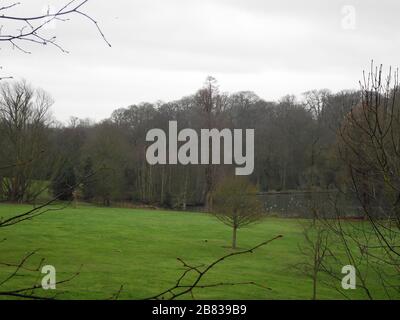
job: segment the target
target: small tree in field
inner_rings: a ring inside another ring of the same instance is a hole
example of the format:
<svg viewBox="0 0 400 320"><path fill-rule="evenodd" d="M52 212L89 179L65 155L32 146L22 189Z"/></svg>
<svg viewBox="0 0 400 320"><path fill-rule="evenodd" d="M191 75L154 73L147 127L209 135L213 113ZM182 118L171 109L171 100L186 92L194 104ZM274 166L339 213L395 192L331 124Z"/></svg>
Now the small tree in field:
<svg viewBox="0 0 400 320"><path fill-rule="evenodd" d="M213 198L213 213L220 221L233 228L232 243L232 248L235 249L237 241L237 230L242 227L246 226L259 220L263 217L263 207L261 202L257 199L256 194L257 190L255 186L250 183L247 179L236 177L225 180L215 192Z"/></svg>

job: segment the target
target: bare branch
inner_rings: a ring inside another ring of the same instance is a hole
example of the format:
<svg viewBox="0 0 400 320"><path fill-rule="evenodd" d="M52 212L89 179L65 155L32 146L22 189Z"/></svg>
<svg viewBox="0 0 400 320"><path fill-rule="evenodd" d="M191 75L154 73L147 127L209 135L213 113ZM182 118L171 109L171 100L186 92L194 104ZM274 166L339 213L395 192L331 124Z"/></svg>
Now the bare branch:
<svg viewBox="0 0 400 320"><path fill-rule="evenodd" d="M249 249L230 253L223 256L214 261L205 267L203 270L199 269L202 266L196 266L198 267L191 266L178 257L178 260L184 265L185 269L183 273L178 279L176 283L173 287L169 288L157 295L144 299L145 300L155 300L164 299L173 300L181 296L187 294L191 294L193 298L193 290L197 289L214 287L223 286L246 285L253 285L262 288L266 289L271 290L270 288L257 284L254 282L222 282L210 284L201 285L200 282L205 275L218 264L225 260L234 256L247 254L252 253L259 248L265 246L273 241L283 237L281 234L271 239L261 243ZM186 276L189 272L194 271L198 274L197 275L193 282L189 285L181 285L182 281Z"/></svg>

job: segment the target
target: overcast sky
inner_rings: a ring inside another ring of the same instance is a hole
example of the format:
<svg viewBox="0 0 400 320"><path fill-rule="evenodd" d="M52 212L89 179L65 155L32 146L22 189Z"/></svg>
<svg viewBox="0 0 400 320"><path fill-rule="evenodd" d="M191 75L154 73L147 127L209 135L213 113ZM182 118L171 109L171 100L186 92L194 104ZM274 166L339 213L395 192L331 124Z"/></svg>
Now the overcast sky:
<svg viewBox="0 0 400 320"><path fill-rule="evenodd" d="M146 101L150 102L174 100L193 93L200 88L208 75L216 76L222 91L233 92L243 90L250 90L267 100L275 100L286 94L299 94L310 89L328 88L333 91L356 88L362 75L362 70L368 68L371 59L388 66L398 66L400 47L400 0L361 0L357 1L325 0L302 1L232 0L92 0L82 9L98 21L112 47L108 47L91 23L78 15L67 22L59 22L46 32L57 34L58 42L71 53L65 55L56 48L24 45L33 54L25 54L2 43L0 54L1 75L12 75L18 79L23 78L49 92L54 98L53 114L64 122L71 116L100 120L109 116L114 109ZM48 4L57 9L68 1L19 0L22 4L9 13L28 15L40 14ZM352 19L352 10L345 6L354 6L355 20Z"/></svg>

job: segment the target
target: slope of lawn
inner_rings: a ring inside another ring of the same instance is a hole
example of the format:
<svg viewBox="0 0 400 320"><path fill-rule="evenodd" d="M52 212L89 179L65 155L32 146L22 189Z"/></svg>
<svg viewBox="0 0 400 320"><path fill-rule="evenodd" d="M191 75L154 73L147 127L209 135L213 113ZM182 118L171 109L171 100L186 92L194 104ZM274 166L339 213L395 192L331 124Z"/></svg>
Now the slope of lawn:
<svg viewBox="0 0 400 320"><path fill-rule="evenodd" d="M76 208L68 208L58 211L48 212L32 220L23 222L14 226L0 229L0 239L7 238L0 245L0 263L18 263L23 256L31 251L39 249L38 253L28 261L27 266L34 269L42 257L46 259L44 263L56 266L58 281L67 278L80 269L80 274L70 282L57 286L57 292L66 292L58 298L73 299L107 299L123 285L120 299L139 299L154 295L173 285L183 271L182 266L176 258L181 257L190 264L197 265L211 262L215 259L232 251L229 247L231 238L231 230L208 214L179 212L96 207L87 205L81 205ZM303 238L300 220L269 218L260 223L238 231L238 246L244 250L280 234L285 236L251 254L234 257L223 262L208 274L203 283L224 282L242 282L255 281L264 286L268 286L272 290L246 285L200 289L195 291L195 299L309 299L311 295L311 281L292 267L302 259L298 247ZM29 286L40 276L40 272L24 272L7 284L11 288ZM31 206L0 204L0 218L26 211ZM319 299L343 298L338 292L321 284L318 293ZM0 265L0 282L14 269ZM365 298L361 289L352 291L350 295L355 298ZM379 288L374 291L379 299ZM377 279L370 279L372 284Z"/></svg>

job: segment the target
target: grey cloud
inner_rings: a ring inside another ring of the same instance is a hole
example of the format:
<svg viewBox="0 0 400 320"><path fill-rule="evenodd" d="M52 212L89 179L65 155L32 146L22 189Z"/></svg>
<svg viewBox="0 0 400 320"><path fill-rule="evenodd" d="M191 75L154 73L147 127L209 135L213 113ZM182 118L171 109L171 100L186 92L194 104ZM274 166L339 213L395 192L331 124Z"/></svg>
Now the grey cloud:
<svg viewBox="0 0 400 320"><path fill-rule="evenodd" d="M97 19L113 47L109 49L99 36L94 26L80 17L74 17L70 22L57 24L55 29L47 32L55 32L60 41L71 53L67 55L61 53L55 48L41 48L29 46L34 54L26 55L6 47L0 51L4 72L11 73L17 77L23 77L53 94L56 101L54 114L64 120L70 115L100 119L109 115L113 109L146 100L150 101L175 99L193 92L201 85L204 78L210 74L218 76L222 88L231 91L243 89L256 91L258 95L267 99L278 99L280 94L302 92L312 88L329 87L333 90L356 87L363 69L368 67L370 58L389 66L398 64L397 56L400 21L397 17L400 4L397 0L374 1L370 0L328 1L313 0L309 1L221 0L196 1L192 0L179 0L113 1L97 0L88 2L86 10ZM354 5L356 10L356 30L343 30L340 23L342 18L341 9L343 5ZM35 0L23 3L24 13L39 12L48 3L56 8L60 1Z"/></svg>

